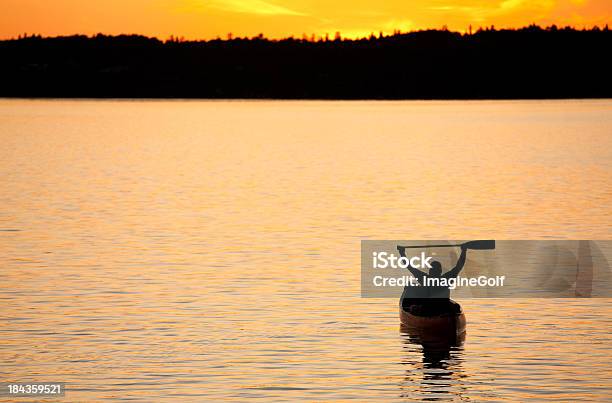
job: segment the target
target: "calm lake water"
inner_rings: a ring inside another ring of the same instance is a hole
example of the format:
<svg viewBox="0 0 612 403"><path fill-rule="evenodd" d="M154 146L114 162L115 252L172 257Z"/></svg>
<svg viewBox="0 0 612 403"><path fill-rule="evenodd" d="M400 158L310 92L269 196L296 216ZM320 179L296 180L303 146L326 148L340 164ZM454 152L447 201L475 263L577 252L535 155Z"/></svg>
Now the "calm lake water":
<svg viewBox="0 0 612 403"><path fill-rule="evenodd" d="M611 239L612 232L612 101L354 102L0 100L0 266L3 274L0 289L0 381L66 381L66 401L128 399L136 401L273 400L339 400L592 401L609 399L612 394L612 307L610 299L461 299L468 321L466 343L436 358L400 332L396 299L360 299L360 239Z"/></svg>

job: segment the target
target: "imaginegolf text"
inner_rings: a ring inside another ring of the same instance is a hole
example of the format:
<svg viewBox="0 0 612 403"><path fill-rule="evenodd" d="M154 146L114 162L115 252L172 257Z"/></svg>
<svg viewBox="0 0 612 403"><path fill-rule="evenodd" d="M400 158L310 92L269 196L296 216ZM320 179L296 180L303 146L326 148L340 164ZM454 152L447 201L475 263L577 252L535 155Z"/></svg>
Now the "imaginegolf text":
<svg viewBox="0 0 612 403"><path fill-rule="evenodd" d="M419 280L412 276L388 277L378 275L373 277L373 285L376 287L404 287L409 286L420 287L446 287L453 290L459 287L503 287L506 276L486 277L488 276L468 277L459 276L455 278L435 277L424 276Z"/></svg>

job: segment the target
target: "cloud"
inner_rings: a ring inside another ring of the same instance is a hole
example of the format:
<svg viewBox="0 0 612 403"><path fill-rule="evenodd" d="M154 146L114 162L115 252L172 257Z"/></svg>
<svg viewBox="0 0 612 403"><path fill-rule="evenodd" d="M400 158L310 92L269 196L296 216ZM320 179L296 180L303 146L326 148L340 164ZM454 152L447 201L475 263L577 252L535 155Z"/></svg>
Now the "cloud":
<svg viewBox="0 0 612 403"><path fill-rule="evenodd" d="M215 8L225 11L240 13L245 13L272 16L276 15L295 16L306 16L306 14L278 5L262 0L214 0L210 5Z"/></svg>
<svg viewBox="0 0 612 403"><path fill-rule="evenodd" d="M501 8L504 9L514 9L523 5L524 1L525 0L507 0L502 3L501 4Z"/></svg>
<svg viewBox="0 0 612 403"><path fill-rule="evenodd" d="M552 8L555 4L555 0L532 0L528 1L524 0L506 0L501 3L501 10L511 10L524 7L549 8Z"/></svg>

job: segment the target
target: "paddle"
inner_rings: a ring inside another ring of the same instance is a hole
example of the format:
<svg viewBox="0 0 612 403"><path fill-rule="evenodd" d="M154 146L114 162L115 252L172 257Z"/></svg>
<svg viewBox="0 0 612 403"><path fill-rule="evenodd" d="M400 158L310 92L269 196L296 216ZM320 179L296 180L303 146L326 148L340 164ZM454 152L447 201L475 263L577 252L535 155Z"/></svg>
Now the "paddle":
<svg viewBox="0 0 612 403"><path fill-rule="evenodd" d="M423 248L446 247L459 247L464 246L468 249L477 250L490 250L495 249L495 240L478 240L466 242L462 244L446 245L433 245L411 246L399 246L402 248Z"/></svg>

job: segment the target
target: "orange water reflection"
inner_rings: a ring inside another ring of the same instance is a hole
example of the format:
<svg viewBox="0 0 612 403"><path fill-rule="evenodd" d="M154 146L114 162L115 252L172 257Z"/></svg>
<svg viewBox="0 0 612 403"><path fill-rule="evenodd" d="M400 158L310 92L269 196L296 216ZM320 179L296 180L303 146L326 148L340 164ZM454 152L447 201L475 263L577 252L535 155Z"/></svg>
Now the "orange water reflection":
<svg viewBox="0 0 612 403"><path fill-rule="evenodd" d="M474 400L603 400L611 393L609 354L612 311L608 300L461 300L469 322L467 343L441 359L431 360L421 347L398 339L397 301L359 298L360 239L610 239L609 217L612 194L612 102L607 101L442 102L42 101L0 100L0 200L0 266L2 270L0 321L0 379L67 382L66 402L125 397L143 401L243 400L251 397L272 400L406 400L401 396L444 394Z"/></svg>

